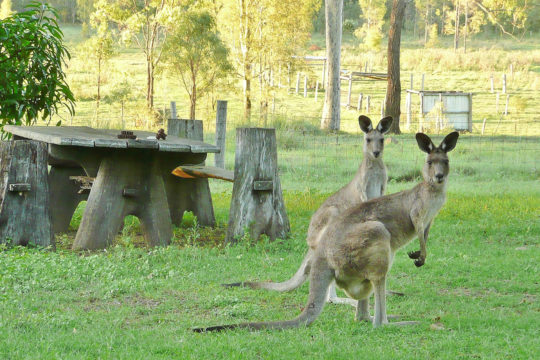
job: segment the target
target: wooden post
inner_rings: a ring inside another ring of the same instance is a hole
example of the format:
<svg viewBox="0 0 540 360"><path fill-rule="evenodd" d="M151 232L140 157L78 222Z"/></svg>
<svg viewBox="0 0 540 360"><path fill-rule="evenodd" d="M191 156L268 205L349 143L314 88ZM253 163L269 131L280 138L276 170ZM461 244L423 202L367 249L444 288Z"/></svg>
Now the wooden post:
<svg viewBox="0 0 540 360"><path fill-rule="evenodd" d="M506 96L506 100L504 114L505 116L509 114L508 113L509 99L510 95L509 94Z"/></svg>
<svg viewBox="0 0 540 360"><path fill-rule="evenodd" d="M261 234L267 234L271 239L280 238L285 238L290 230L289 222L284 205L277 166L277 149L275 129L249 128L238 128L236 135L236 147L234 181L226 242L234 242L243 235L246 228L249 232L249 236L253 239L258 239Z"/></svg>
<svg viewBox="0 0 540 360"><path fill-rule="evenodd" d="M366 114L369 114L370 112L370 95L367 95L366 100Z"/></svg>
<svg viewBox="0 0 540 360"><path fill-rule="evenodd" d="M297 72L297 76L296 87L295 94L297 95L299 94L300 78L300 72Z"/></svg>
<svg viewBox="0 0 540 360"><path fill-rule="evenodd" d="M363 95L361 92L359 95L357 107L357 111L360 112L362 108L362 105Z"/></svg>
<svg viewBox="0 0 540 360"><path fill-rule="evenodd" d="M50 213L49 187L47 169L48 152L46 143L35 141L18 140L0 143L0 242L12 245L26 245L31 243L45 247L51 246L54 250L55 245Z"/></svg>
<svg viewBox="0 0 540 360"><path fill-rule="evenodd" d="M352 84L352 71L351 74L349 76L348 90L347 101L347 108L349 109L351 106L351 102Z"/></svg>
<svg viewBox="0 0 540 360"><path fill-rule="evenodd" d="M493 73L490 77L491 93L494 93L494 80Z"/></svg>
<svg viewBox="0 0 540 360"><path fill-rule="evenodd" d="M79 184L69 178L73 176L87 176L86 172L80 167L59 166L59 164L52 164L48 175L50 199L50 208L52 224L54 233L63 233L68 231L71 220L76 209L80 202L88 200L88 192L82 192Z"/></svg>
<svg viewBox="0 0 540 360"><path fill-rule="evenodd" d="M473 111L472 107L473 105L472 98L473 94L471 93L469 93L469 105L468 122L468 131L471 132L472 132L472 115Z"/></svg>
<svg viewBox="0 0 540 360"><path fill-rule="evenodd" d="M503 74L502 82L503 80L502 89L502 93L505 94L506 94L507 83L506 80L506 74Z"/></svg>
<svg viewBox="0 0 540 360"><path fill-rule="evenodd" d="M367 73L368 69L368 62L366 60L365 64L365 67L364 72Z"/></svg>
<svg viewBox="0 0 540 360"><path fill-rule="evenodd" d="M322 76L321 88L326 88L326 82L325 84L326 78L326 58L323 63L322 74L321 78Z"/></svg>
<svg viewBox="0 0 540 360"><path fill-rule="evenodd" d="M486 125L486 120L488 119L484 118L483 121L482 127L481 134L484 135L484 133Z"/></svg>
<svg viewBox="0 0 540 360"><path fill-rule="evenodd" d="M215 154L215 166L221 168L225 169L225 154L226 132L227 104L227 101L217 100L216 123L216 145L220 150L220 152Z"/></svg>
<svg viewBox="0 0 540 360"><path fill-rule="evenodd" d="M308 97L307 96L307 83L308 79L306 74L304 77L304 98Z"/></svg>
<svg viewBox="0 0 540 360"><path fill-rule="evenodd" d="M411 104L412 96L410 92L407 92L406 101L406 114L407 118L406 123L406 129L409 130L410 130L411 121L412 115L412 106Z"/></svg>
<svg viewBox="0 0 540 360"><path fill-rule="evenodd" d="M180 225L185 211L192 211L197 218L199 224L205 226L215 226L215 219L208 179L203 178L189 179L182 179L181 181L173 175L169 173L163 175L163 177L172 223L178 226ZM203 125L201 120L170 119L168 125L168 134L180 137L202 141L203 139Z"/></svg>
<svg viewBox="0 0 540 360"><path fill-rule="evenodd" d="M316 103L318 95L319 82L318 80L316 81L315 94L314 99Z"/></svg>
<svg viewBox="0 0 540 360"><path fill-rule="evenodd" d="M424 85L425 75L423 72L421 82L421 91L424 91Z"/></svg>
<svg viewBox="0 0 540 360"><path fill-rule="evenodd" d="M421 132L423 131L424 110L424 94L422 93L420 93L420 114L418 131Z"/></svg>

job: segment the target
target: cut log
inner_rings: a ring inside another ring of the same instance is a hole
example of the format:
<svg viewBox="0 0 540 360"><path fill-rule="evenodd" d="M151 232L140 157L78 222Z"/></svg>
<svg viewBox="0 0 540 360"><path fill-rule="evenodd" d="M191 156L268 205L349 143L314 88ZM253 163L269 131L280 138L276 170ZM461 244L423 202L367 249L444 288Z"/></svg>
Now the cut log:
<svg viewBox="0 0 540 360"><path fill-rule="evenodd" d="M184 211L191 211L197 218L199 224L205 226L215 226L215 219L209 184L207 178L189 178L179 179L170 172L179 164L175 163L170 169L163 168L163 178L165 185L172 223L178 226L182 223ZM168 134L176 136L201 141L203 140L203 128L201 120L169 119L168 124ZM204 166L204 162L200 165Z"/></svg>
<svg viewBox="0 0 540 360"><path fill-rule="evenodd" d="M285 238L290 230L290 226L284 205L277 165L277 150L275 129L249 128L238 128L236 136L236 147L234 181L226 242L234 242L240 237L244 235L244 230L248 229L251 239L258 239L261 234L267 234L271 239L280 238Z"/></svg>
<svg viewBox="0 0 540 360"><path fill-rule="evenodd" d="M0 142L0 243L8 243L12 245L26 245L31 243L45 247L55 247L49 205L49 184L47 178L47 145L37 141L16 140L18 141Z"/></svg>
<svg viewBox="0 0 540 360"><path fill-rule="evenodd" d="M180 166L174 169L172 173L176 176L183 178L187 178L191 179L196 178L212 178L219 179L231 182L234 182L234 172L226 170L221 168L209 166L197 165L192 166Z"/></svg>

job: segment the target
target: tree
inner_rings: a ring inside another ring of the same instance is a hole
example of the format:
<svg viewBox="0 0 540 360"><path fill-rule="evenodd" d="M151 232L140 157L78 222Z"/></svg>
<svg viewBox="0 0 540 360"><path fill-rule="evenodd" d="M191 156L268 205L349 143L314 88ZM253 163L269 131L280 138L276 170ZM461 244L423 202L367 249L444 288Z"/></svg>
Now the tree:
<svg viewBox="0 0 540 360"><path fill-rule="evenodd" d="M224 38L231 48L230 55L236 70L237 75L241 80L243 87L244 109L244 118L249 121L252 109L252 80L265 72L267 80L269 71L281 64L289 63L293 54L299 51L309 38L312 27L312 16L317 10L320 0L239 0L237 1L221 1L222 6L218 19L218 26Z"/></svg>
<svg viewBox="0 0 540 360"><path fill-rule="evenodd" d="M365 22L362 27L358 28L355 32L356 37L364 39L364 44L369 48L376 50L380 48L382 37L382 27L384 23L384 17L386 13L386 0L361 0L359 1L362 11L362 16Z"/></svg>
<svg viewBox="0 0 540 360"><path fill-rule="evenodd" d="M326 90L320 129L335 130L340 130L340 63L341 47L342 25L342 12L343 0L325 0L326 26L326 56L328 63L328 81Z"/></svg>
<svg viewBox="0 0 540 360"><path fill-rule="evenodd" d="M70 114L74 115L74 97L67 84L63 67L71 56L63 43L63 35L55 19L57 15L55 9L45 4L34 2L22 12L13 15L0 22L0 41L2 49L0 53L0 115L1 122L0 131L6 124L27 125L33 125L39 117L46 119L58 112L58 107L62 105L66 107Z"/></svg>
<svg viewBox="0 0 540 360"><path fill-rule="evenodd" d="M127 75L124 73L122 77L121 81L115 83L109 94L104 97L104 102L110 104L120 102L121 108L121 118L122 128L125 129L124 113L125 103L128 101L132 100L132 90L133 86L130 82Z"/></svg>
<svg viewBox="0 0 540 360"><path fill-rule="evenodd" d="M386 116L393 116L393 121L390 130L391 133L399 134L401 133L399 124L401 111L400 108L401 93L400 72L400 51L401 31L403 24L404 15L406 4L405 0L393 0L391 13L388 46L388 74L387 93L385 111Z"/></svg>
<svg viewBox="0 0 540 360"><path fill-rule="evenodd" d="M114 49L112 36L109 30L108 18L106 9L107 7L107 0L98 0L96 4L96 11L90 15L90 25L97 33L80 46L83 59L95 63L97 93L96 98L96 123L99 127L99 110L101 98L102 76L103 68L114 53Z"/></svg>
<svg viewBox="0 0 540 360"><path fill-rule="evenodd" d="M156 70L161 60L162 47L167 35L167 24L170 20L170 16L175 6L181 1L169 0L142 0L138 1L130 0L116 0L110 9L109 14L110 18L118 23L120 29L122 34L122 39L127 43L134 42L144 54L146 58L147 80L146 101L148 110L153 111L154 103L154 85Z"/></svg>
<svg viewBox="0 0 540 360"><path fill-rule="evenodd" d="M190 98L190 119L195 119L197 99L206 94L216 84L216 80L225 76L231 70L231 66L227 58L228 50L218 35L215 20L208 11L194 10L188 10L179 14L174 22L175 26L171 30L164 47L163 56L163 61L169 71L179 77Z"/></svg>

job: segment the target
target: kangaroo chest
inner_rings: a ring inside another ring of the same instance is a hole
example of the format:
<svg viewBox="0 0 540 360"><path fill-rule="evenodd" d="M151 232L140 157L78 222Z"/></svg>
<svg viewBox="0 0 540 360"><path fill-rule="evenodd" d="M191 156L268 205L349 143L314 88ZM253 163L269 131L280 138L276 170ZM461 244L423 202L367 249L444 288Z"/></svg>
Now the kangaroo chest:
<svg viewBox="0 0 540 360"><path fill-rule="evenodd" d="M375 167L368 170L364 176L363 185L365 189L365 193L368 200L382 196L382 192L384 187L386 183L386 172L384 168Z"/></svg>

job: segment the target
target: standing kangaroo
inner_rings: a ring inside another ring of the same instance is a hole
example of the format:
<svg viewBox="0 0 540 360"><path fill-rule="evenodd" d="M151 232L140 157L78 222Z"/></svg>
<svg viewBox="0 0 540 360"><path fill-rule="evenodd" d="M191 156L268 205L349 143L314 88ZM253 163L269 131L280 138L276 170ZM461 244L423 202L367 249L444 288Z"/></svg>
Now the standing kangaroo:
<svg viewBox="0 0 540 360"><path fill-rule="evenodd" d="M385 192L387 181L386 168L382 159L384 147L384 135L389 129L393 120L390 116L382 119L376 128L373 127L372 122L367 116L361 115L358 120L361 129L364 133L363 160L353 180L327 199L318 209L311 219L307 235L307 241L309 249L300 267L292 278L284 282L248 282L225 284L226 287L241 286L250 287L254 289L265 289L281 291L290 291L296 289L306 281L309 274L313 255L317 248L321 238L322 230L326 228L327 224L337 218L347 210L365 201L382 196ZM334 282L330 287L328 301L334 303L342 303L356 305L356 301L346 298L337 298Z"/></svg>
<svg viewBox="0 0 540 360"><path fill-rule="evenodd" d="M370 200L348 210L338 218L331 221L321 233L319 246L314 250L311 258L310 285L308 302L301 314L293 320L274 322L261 322L226 325L195 329L196 332L215 331L234 328L263 329L281 329L309 325L318 317L324 306L329 286L335 280L336 284L346 292L348 296L359 301L356 313L356 320L372 321L374 328L389 324L386 312L386 278L392 264L396 251L408 243L417 235L421 250L409 253L416 266L423 266L427 255L426 242L431 223L445 202L449 165L447 153L455 147L459 136L458 132L451 132L437 148L428 136L422 133L417 133L416 138L419 148L428 154L423 169L423 181L412 189ZM369 314L367 299L373 290L375 297L375 313L372 319ZM415 322L393 322L398 325L410 324Z"/></svg>

